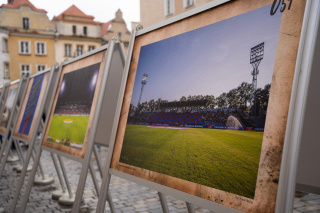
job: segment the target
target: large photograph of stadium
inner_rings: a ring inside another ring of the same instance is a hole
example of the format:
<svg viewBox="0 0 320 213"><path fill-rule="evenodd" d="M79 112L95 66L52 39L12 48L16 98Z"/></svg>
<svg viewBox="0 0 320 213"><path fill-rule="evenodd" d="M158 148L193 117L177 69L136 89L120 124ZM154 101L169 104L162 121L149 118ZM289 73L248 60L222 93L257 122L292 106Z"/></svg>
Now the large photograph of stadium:
<svg viewBox="0 0 320 213"><path fill-rule="evenodd" d="M6 98L4 107L2 111L2 114L0 124L0 130L3 134L5 131L5 130L7 127L10 117L11 114L14 106L14 103L18 90L19 83L16 83L9 86L9 91Z"/></svg>
<svg viewBox="0 0 320 213"><path fill-rule="evenodd" d="M268 13L269 7L264 7L254 11L151 44L141 47L140 56L134 84L128 119L120 158L120 162L200 184L253 199L255 194L256 183L269 96L276 52L281 20L281 12L272 18ZM248 25L247 20L252 20L254 25Z"/></svg>
<svg viewBox="0 0 320 213"><path fill-rule="evenodd" d="M39 114L40 107L40 103L42 103L44 96L45 89L47 85L50 72L47 72L42 74L35 76L29 79L28 85L27 87L26 94L22 103L20 113L18 117L17 123L13 134L18 137L30 140L35 127L35 124Z"/></svg>
<svg viewBox="0 0 320 213"><path fill-rule="evenodd" d="M134 41L128 74L114 145L111 167L115 174L146 186L189 202L185 193L190 195L196 205L207 205L209 209L215 211L210 201L246 212L274 212L277 201L280 170L292 88L296 67L297 55L306 1L297 0L289 11L270 14L274 0L230 1L224 4L210 8L203 7L203 11L181 19L171 19L156 28L149 28L137 33Z"/></svg>
<svg viewBox="0 0 320 213"><path fill-rule="evenodd" d="M60 81L59 88L56 95L57 97L55 104L53 106L53 113L48 125L44 141L44 145L62 151L79 156L84 153L84 149L87 135L89 130L89 122L97 86L99 81L100 65L102 63L96 63L94 64L64 73Z"/></svg>

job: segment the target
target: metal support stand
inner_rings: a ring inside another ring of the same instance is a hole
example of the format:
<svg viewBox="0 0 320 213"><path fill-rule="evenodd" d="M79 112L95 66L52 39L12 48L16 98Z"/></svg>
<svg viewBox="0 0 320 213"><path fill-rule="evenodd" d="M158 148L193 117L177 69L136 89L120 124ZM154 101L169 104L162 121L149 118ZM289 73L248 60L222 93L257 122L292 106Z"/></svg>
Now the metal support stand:
<svg viewBox="0 0 320 213"><path fill-rule="evenodd" d="M195 213L194 205L192 203L186 202L187 206L187 209L189 213Z"/></svg>
<svg viewBox="0 0 320 213"><path fill-rule="evenodd" d="M160 200L161 206L164 213L169 213L169 211L166 199L164 194L160 192L158 192L158 193Z"/></svg>
<svg viewBox="0 0 320 213"><path fill-rule="evenodd" d="M13 154L11 150L9 150L9 154L7 159L6 162L15 162L19 160L19 158Z"/></svg>
<svg viewBox="0 0 320 213"><path fill-rule="evenodd" d="M60 169L59 169L57 161L54 154L52 153L50 153L52 158L52 160L54 164L58 177L61 187L61 190L57 190L52 193L52 199L57 200L62 196L64 195L64 196L68 195L68 191L67 193L65 183L63 180L63 177L62 177Z"/></svg>
<svg viewBox="0 0 320 213"><path fill-rule="evenodd" d="M68 192L68 194L61 196L58 201L59 204L62 205L70 206L73 205L75 198L75 197L72 192L71 189L68 179L66 171L64 165L63 161L62 161L60 156L58 154L58 158L60 165L65 181Z"/></svg>
<svg viewBox="0 0 320 213"><path fill-rule="evenodd" d="M89 164L89 168L91 175L94 185L97 195L98 197L99 195L99 187L95 173L94 169L91 163Z"/></svg>
<svg viewBox="0 0 320 213"><path fill-rule="evenodd" d="M29 180L25 190L24 195L28 194L29 195L31 191L37 171L38 169L40 174L42 169L41 167L41 171L38 166L40 161L42 150L40 145L36 146L37 135L39 131L43 129L45 125L46 120L42 120L44 119L48 113L47 111L50 106L48 102L53 98L52 91L56 88L58 81L60 75L61 69L55 69L55 67L51 67L49 77L46 88L45 87L44 98L40 106L39 114L31 139L28 143L29 147L24 159L23 168L18 182L16 186L14 194L13 199L10 206L10 213L17 212L15 211L19 198L20 192L22 188L30 160L33 154L35 148L37 155L33 159L33 166L31 171L29 175ZM27 206L28 196L24 196L19 210L20 212L24 212ZM48 177L44 176L44 179L48 180ZM50 182L52 183L53 178Z"/></svg>
<svg viewBox="0 0 320 213"><path fill-rule="evenodd" d="M44 174L44 172L41 164L39 161L38 168L40 172L40 176L39 177L35 177L34 182L35 185L41 185L43 186L48 185L52 185L50 184L54 183L54 178ZM35 153L35 149L32 150L34 156Z"/></svg>
<svg viewBox="0 0 320 213"><path fill-rule="evenodd" d="M99 153L98 152L97 148L98 147L94 146L94 150L93 148L95 158L97 163L98 169L100 173L102 179L103 173L102 166Z"/></svg>
<svg viewBox="0 0 320 213"><path fill-rule="evenodd" d="M93 148L95 158L97 163L99 172L100 174L101 180L103 179L103 175L102 164L100 159L100 155L99 154L96 146L94 146L94 150ZM109 204L110 210L113 213L115 213L116 212L114 204L112 200L112 195L111 197L110 191L108 191L107 200ZM99 193L97 193L97 196L99 196Z"/></svg>
<svg viewBox="0 0 320 213"><path fill-rule="evenodd" d="M17 165L12 168L14 169L19 173L21 173L22 169L22 165L24 164L24 158L23 153L20 146L18 141L17 140L13 138L14 143L16 147L17 153L19 157L20 163L20 165ZM32 167L30 166L28 166L27 170L28 172L31 171Z"/></svg>
<svg viewBox="0 0 320 213"><path fill-rule="evenodd" d="M19 159L20 162L19 163L21 164L13 166L13 169L16 170L18 168L22 167L23 163L23 158L22 151L20 147L21 146L17 146L17 142L14 138L13 141L16 147L17 152Z"/></svg>
<svg viewBox="0 0 320 213"><path fill-rule="evenodd" d="M16 188L15 194L13 198L13 200L10 207L10 213L14 213L15 212L15 208L17 203L20 192L21 187L22 187L24 180L24 178L21 178L20 177L18 186ZM31 150L27 153L26 157L21 175L21 176L25 176L26 174L27 163L30 161L32 151ZM23 212L24 212L28 202L29 196L24 196L22 202L20 211ZM42 151L42 150L39 146L39 151L38 155L34 158L34 162L33 163L34 165L38 165L39 163ZM29 179L34 180L37 170L38 169L34 166L29 176ZM25 194L30 194L32 186L33 181L29 181L25 191ZM34 143L31 143L29 149L33 149Z"/></svg>

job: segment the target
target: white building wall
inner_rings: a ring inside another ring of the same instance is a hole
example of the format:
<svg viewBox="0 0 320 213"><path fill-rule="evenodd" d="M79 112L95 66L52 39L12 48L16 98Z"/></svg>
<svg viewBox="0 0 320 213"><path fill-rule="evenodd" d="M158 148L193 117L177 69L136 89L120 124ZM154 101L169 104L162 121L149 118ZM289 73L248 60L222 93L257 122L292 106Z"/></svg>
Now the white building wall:
<svg viewBox="0 0 320 213"><path fill-rule="evenodd" d="M56 28L59 35L70 36L74 35L73 32L73 27L75 24L76 28L76 35L79 36L84 36L83 29L85 27L87 27L87 33L86 37L90 37L97 38L101 36L101 25L92 24L80 23L75 23L63 21L57 21L56 24Z"/></svg>
<svg viewBox="0 0 320 213"><path fill-rule="evenodd" d="M5 63L8 63L10 67L10 59L9 54L8 52L4 52L4 39L5 39L9 40L8 31L2 30L0 28L0 86L1 86L5 83L10 81L10 79L4 79L4 75Z"/></svg>

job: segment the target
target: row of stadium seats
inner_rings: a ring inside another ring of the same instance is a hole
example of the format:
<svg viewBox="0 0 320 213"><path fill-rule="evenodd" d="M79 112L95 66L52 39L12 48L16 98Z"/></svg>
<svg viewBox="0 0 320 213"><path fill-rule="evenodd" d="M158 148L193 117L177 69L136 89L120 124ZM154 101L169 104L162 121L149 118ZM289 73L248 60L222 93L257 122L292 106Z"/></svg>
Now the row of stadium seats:
<svg viewBox="0 0 320 213"><path fill-rule="evenodd" d="M234 116L240 122L243 127L247 127L264 128L265 115L263 116L252 118L248 118L246 114L239 109L234 109L232 110L203 110L199 112L185 112L181 113L177 112L142 112L136 117L129 117L129 122L148 123L162 124L183 125L207 125L225 127L229 116Z"/></svg>
<svg viewBox="0 0 320 213"><path fill-rule="evenodd" d="M86 105L73 105L69 106L60 106L56 107L54 114L59 115L71 114L76 115L81 115L85 114L85 115L90 113Z"/></svg>

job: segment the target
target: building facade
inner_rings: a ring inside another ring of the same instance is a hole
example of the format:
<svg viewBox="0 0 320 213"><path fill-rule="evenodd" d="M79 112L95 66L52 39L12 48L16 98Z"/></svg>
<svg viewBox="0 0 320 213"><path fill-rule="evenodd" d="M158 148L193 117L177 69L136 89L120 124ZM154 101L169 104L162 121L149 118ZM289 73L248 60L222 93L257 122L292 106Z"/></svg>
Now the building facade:
<svg viewBox="0 0 320 213"><path fill-rule="evenodd" d="M54 27L49 19L45 10L36 8L34 5L27 0L8 0L8 3L0 6L0 21L1 19L0 27L8 31L7 50L10 59L8 65L9 66L4 65L3 73L5 78L12 80L18 79L24 75L29 75L48 68L53 65L55 61L54 56L54 40L55 36L54 31ZM5 73L8 66L8 74Z"/></svg>
<svg viewBox="0 0 320 213"><path fill-rule="evenodd" d="M58 16L53 18L53 22L55 26L56 31L55 54L56 62L60 63L71 58L72 58L99 47L102 45L101 30L101 23L94 21L94 17L86 14L74 5L73 5Z"/></svg>
<svg viewBox="0 0 320 213"><path fill-rule="evenodd" d="M157 23L165 20L174 16L178 15L182 13L209 2L213 0L151 0L153 1L147 0L140 0L140 22L144 28L148 27Z"/></svg>
<svg viewBox="0 0 320 213"><path fill-rule="evenodd" d="M2 85L7 82L10 81L9 71L10 57L8 47L9 35L9 31L4 29L1 29L0 27L0 85Z"/></svg>
<svg viewBox="0 0 320 213"><path fill-rule="evenodd" d="M130 33L122 16L120 8L116 13L115 18L106 23L101 23L94 20L94 16L88 15L73 5L57 16L50 21L45 10L37 8L28 0L7 0L8 3L0 5L0 86L6 82L15 80L20 78L24 75L29 75L46 69L57 63L61 63L72 58L97 48L111 40L114 36L118 36L124 44L127 50L131 33Z"/></svg>
<svg viewBox="0 0 320 213"><path fill-rule="evenodd" d="M120 9L119 8L115 15L115 18L106 23L103 23L102 26L101 36L103 39L104 43L106 43L111 40L112 40L114 36L117 36L122 43L123 41L126 50L127 52L129 43L131 33L130 32L127 28L125 21L124 21L122 13Z"/></svg>

